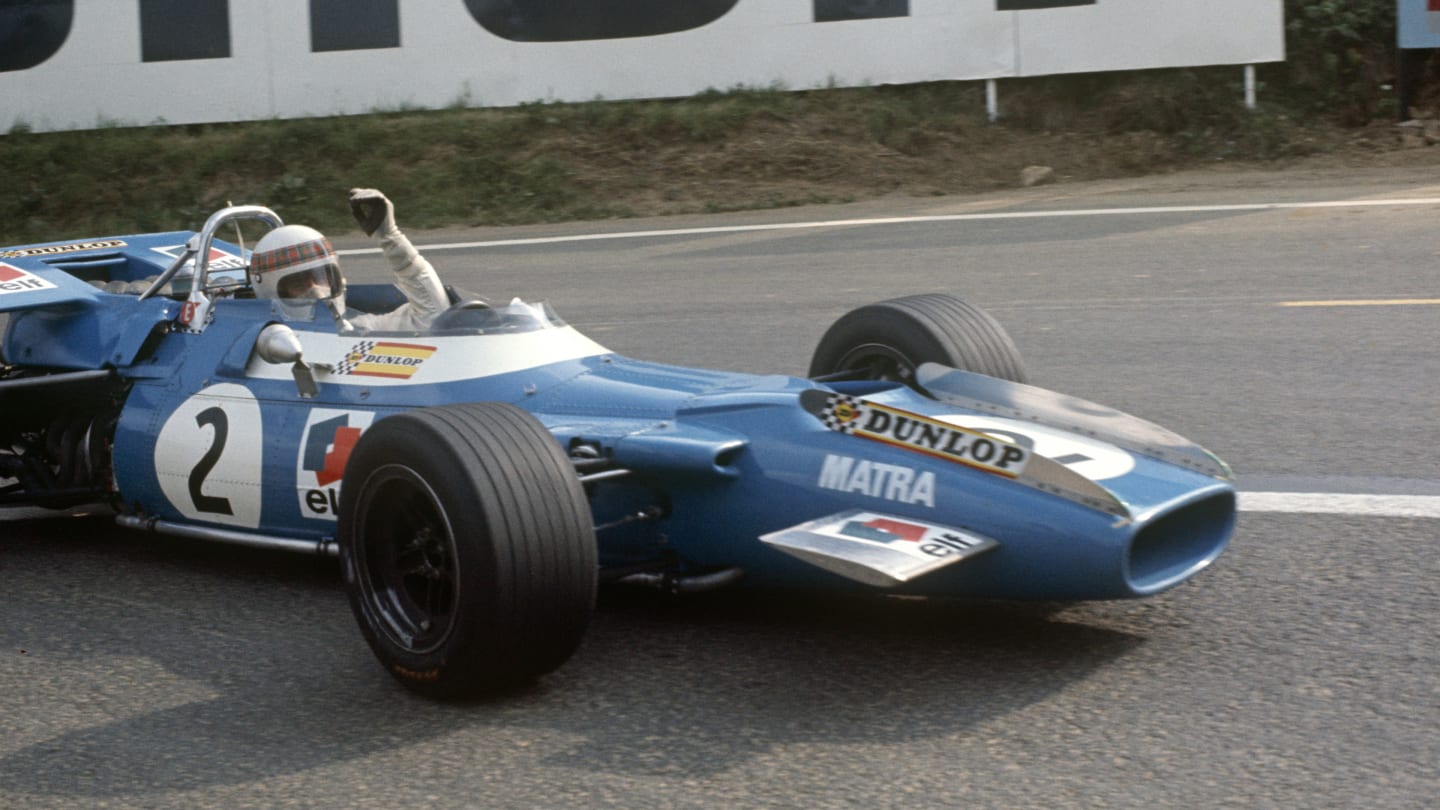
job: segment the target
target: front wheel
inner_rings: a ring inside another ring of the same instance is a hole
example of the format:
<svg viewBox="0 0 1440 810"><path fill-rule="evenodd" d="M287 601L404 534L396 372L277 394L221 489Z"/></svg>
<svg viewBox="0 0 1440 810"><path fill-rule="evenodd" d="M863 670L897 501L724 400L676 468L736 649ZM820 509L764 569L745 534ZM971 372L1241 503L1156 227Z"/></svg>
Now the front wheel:
<svg viewBox="0 0 1440 810"><path fill-rule="evenodd" d="M823 335L812 358L810 377L818 379L890 380L913 386L916 368L928 361L1015 382L1027 383L1027 375L1018 349L1002 326L988 313L955 297L941 294L923 294L887 300L858 308L842 316Z"/></svg>
<svg viewBox="0 0 1440 810"><path fill-rule="evenodd" d="M594 608L597 558L591 514L580 483L557 442L531 414L505 403L478 403L415 410L382 419L361 436L346 467L339 514L338 541L349 601L365 638L385 668L407 688L427 696L447 698L475 696L529 681L560 666L577 649Z"/></svg>

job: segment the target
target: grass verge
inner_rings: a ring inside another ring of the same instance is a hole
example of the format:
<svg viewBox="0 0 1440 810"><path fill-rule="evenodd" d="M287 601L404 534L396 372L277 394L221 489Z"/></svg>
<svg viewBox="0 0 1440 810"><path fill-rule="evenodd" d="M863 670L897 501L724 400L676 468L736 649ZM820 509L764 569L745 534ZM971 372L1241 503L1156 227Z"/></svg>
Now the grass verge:
<svg viewBox="0 0 1440 810"><path fill-rule="evenodd" d="M0 244L196 227L226 202L268 204L288 220L340 232L353 228L343 197L350 186L381 187L395 200L405 227L510 224L735 210L851 201L893 194L944 195L1014 187L1024 166L1049 165L1061 181L1120 177L1239 162L1271 166L1315 155L1357 156L1398 149L1392 121L1345 127L1310 106L1287 105L1263 92L1260 110L1243 109L1240 67L1011 79L1001 83L1002 121L986 121L982 83L961 82L789 92L776 88L709 92L689 99L525 105L516 108L386 112L363 116L214 125L130 128L38 134L18 129L0 137L0 175L8 181L0 202Z"/></svg>

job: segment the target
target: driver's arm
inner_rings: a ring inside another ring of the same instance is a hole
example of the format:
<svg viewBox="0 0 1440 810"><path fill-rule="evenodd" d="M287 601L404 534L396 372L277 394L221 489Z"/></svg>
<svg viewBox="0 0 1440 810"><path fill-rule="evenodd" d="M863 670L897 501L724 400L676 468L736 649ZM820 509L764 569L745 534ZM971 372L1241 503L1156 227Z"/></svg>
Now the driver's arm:
<svg viewBox="0 0 1440 810"><path fill-rule="evenodd" d="M350 190L351 209L367 235L379 235L382 250L396 276L396 283L408 300L408 304L388 314L386 328L399 329L426 329L434 317L449 307L449 301L437 273L396 225L392 203L379 190L358 188Z"/></svg>

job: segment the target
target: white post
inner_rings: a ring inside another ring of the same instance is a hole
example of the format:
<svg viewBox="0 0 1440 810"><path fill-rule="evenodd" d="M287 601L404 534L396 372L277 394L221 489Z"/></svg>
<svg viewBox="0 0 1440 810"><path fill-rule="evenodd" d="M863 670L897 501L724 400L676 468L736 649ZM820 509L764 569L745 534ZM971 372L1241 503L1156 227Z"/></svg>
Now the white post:
<svg viewBox="0 0 1440 810"><path fill-rule="evenodd" d="M998 88L995 79L986 79L986 104L988 120L993 123L998 120L999 116L998 97Z"/></svg>
<svg viewBox="0 0 1440 810"><path fill-rule="evenodd" d="M1245 105L1248 110L1256 110L1256 77L1255 66L1247 63L1244 68Z"/></svg>

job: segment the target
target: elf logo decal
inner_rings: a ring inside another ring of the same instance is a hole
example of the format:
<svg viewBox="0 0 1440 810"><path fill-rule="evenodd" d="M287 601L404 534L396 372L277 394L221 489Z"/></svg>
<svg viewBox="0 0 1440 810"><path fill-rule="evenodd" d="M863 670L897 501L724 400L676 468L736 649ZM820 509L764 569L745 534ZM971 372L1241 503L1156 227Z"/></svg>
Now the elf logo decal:
<svg viewBox="0 0 1440 810"><path fill-rule="evenodd" d="M933 508L935 504L935 474L929 471L921 472L906 466L861 460L847 456L830 454L825 457L817 483L820 488L911 504L923 505Z"/></svg>
<svg viewBox="0 0 1440 810"><path fill-rule="evenodd" d="M395 342L362 341L355 344L336 368L336 375L367 376L407 380L417 372L420 366L436 352L437 347Z"/></svg>
<svg viewBox="0 0 1440 810"><path fill-rule="evenodd" d="M858 520L848 521L841 529L841 534L877 542L889 543L898 539L916 543L926 535L926 528L922 525L903 522L892 518L877 517L863 522Z"/></svg>
<svg viewBox="0 0 1440 810"><path fill-rule="evenodd" d="M249 264L244 258L212 246L209 251L207 266L210 272L229 270L246 270ZM175 245L152 248L152 250L165 256L173 261L183 254L186 245ZM186 267L193 268L194 262L193 258L186 263Z"/></svg>
<svg viewBox="0 0 1440 810"><path fill-rule="evenodd" d="M162 425L155 449L155 468L162 492L180 514L192 519L250 528L259 526L261 511L262 455L262 425L260 407L254 396L241 385L225 384L208 387L181 404Z"/></svg>
<svg viewBox="0 0 1440 810"><path fill-rule="evenodd" d="M310 518L335 521L338 510L341 481L346 463L361 434L373 422L374 414L369 412L315 409L309 414L304 430L297 465L297 490L301 515Z"/></svg>
<svg viewBox="0 0 1440 810"><path fill-rule="evenodd" d="M987 539L941 528L907 522L888 517L863 514L854 519L846 521L837 531L841 536L884 544L897 550L904 550L912 554L916 551L928 556L941 558L966 554L991 547L996 543Z"/></svg>
<svg viewBox="0 0 1440 810"><path fill-rule="evenodd" d="M249 264L244 258L212 246L208 252L206 288L213 288L241 284L245 282ZM151 248L152 251L163 255L172 262L180 257L186 249L184 244ZM181 277L193 277L195 270L195 258L190 258L181 270Z"/></svg>
<svg viewBox="0 0 1440 810"><path fill-rule="evenodd" d="M54 284L46 280L14 266L0 262L0 295L35 291L55 288Z"/></svg>
<svg viewBox="0 0 1440 810"><path fill-rule="evenodd" d="M304 469L314 473L318 485L325 486L340 480L349 456L361 432L359 428L349 427L349 415L342 415L311 426L308 432L302 464Z"/></svg>

